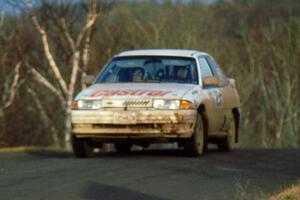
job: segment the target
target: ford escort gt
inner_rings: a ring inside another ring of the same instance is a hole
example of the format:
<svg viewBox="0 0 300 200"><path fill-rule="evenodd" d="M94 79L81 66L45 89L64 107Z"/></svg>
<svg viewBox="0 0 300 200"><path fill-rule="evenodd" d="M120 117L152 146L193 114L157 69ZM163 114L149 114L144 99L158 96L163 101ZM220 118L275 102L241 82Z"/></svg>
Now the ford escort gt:
<svg viewBox="0 0 300 200"><path fill-rule="evenodd" d="M240 115L240 103L234 79L227 78L213 57L206 53L192 50L133 50L120 53L112 58L100 73L92 85L79 93L72 103L72 147L76 157L92 157L94 147L101 147L106 143L113 143L118 152L129 152L134 144L146 147L153 143L176 143L192 156L201 156L208 147L208 143L216 144L221 151L230 151L238 140Z"/></svg>

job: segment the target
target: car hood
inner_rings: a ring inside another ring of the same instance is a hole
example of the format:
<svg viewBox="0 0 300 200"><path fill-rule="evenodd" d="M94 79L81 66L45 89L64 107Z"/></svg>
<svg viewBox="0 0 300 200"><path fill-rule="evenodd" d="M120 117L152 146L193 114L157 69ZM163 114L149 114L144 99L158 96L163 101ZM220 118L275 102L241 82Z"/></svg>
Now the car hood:
<svg viewBox="0 0 300 200"><path fill-rule="evenodd" d="M97 84L93 85L79 93L74 100L85 99L117 99L130 98L135 99L143 97L144 98L152 98L177 99L182 98L185 94L197 86L193 84L164 83L113 83L111 84L105 83L103 84Z"/></svg>

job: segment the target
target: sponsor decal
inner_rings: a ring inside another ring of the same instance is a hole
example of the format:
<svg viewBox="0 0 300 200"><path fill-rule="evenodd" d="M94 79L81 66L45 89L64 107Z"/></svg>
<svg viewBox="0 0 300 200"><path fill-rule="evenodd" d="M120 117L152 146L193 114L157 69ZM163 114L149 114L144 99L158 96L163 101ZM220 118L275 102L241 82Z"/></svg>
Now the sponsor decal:
<svg viewBox="0 0 300 200"><path fill-rule="evenodd" d="M88 96L93 97L98 97L103 96L101 97L116 96L151 96L164 96L167 94L171 93L171 91L155 90L146 90L139 89L135 90L100 90L93 92Z"/></svg>
<svg viewBox="0 0 300 200"><path fill-rule="evenodd" d="M213 90L210 91L210 92L213 97L214 97L216 106L218 108L222 108L223 106L223 102L222 93L217 89Z"/></svg>

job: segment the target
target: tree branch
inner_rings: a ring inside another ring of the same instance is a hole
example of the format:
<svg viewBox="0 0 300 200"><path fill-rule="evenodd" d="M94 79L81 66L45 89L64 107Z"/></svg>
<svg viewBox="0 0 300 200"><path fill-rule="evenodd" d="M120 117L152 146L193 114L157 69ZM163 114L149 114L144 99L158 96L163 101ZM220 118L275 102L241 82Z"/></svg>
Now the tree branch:
<svg viewBox="0 0 300 200"><path fill-rule="evenodd" d="M73 65L72 69L71 78L69 86L69 92L68 99L69 101L72 100L74 92L75 86L76 81L79 68L80 53L81 52L77 50L74 54L73 57Z"/></svg>
<svg viewBox="0 0 300 200"><path fill-rule="evenodd" d="M3 100L4 105L3 107L4 109L9 107L12 103L15 97L18 86L18 84L20 76L20 68L22 64L21 60L20 62L17 63L15 67L15 71L14 78L9 90L9 97L6 95L7 93L4 95Z"/></svg>
<svg viewBox="0 0 300 200"><path fill-rule="evenodd" d="M31 95L38 109L41 116L41 119L45 126L45 127L49 128L52 134L52 139L55 145L55 146L59 146L59 142L58 133L57 129L52 125L51 121L46 113L44 108L43 107L41 102L36 93L31 88L27 88L27 92Z"/></svg>
<svg viewBox="0 0 300 200"><path fill-rule="evenodd" d="M97 13L96 5L96 1L94 0L91 1L91 5L90 12L88 14L87 21L85 25L78 36L76 42L76 47L79 47L81 43L84 36L89 29L94 25L96 21L99 16L99 13Z"/></svg>
<svg viewBox="0 0 300 200"><path fill-rule="evenodd" d="M148 41L150 43L153 45L155 45L151 38L151 37L148 31L146 30L145 29L142 25L140 21L137 19L135 19L134 22L138 29L140 29L140 31L142 31L143 38L144 36Z"/></svg>
<svg viewBox="0 0 300 200"><path fill-rule="evenodd" d="M66 18L62 18L60 19L61 27L66 38L69 44L69 45L73 52L77 51L76 50L76 46L75 43L68 30L67 25L65 19Z"/></svg>
<svg viewBox="0 0 300 200"><path fill-rule="evenodd" d="M90 54L90 45L92 32L92 28L90 28L86 35L85 42L82 55L82 71L81 80L84 80L86 76L87 67L89 62ZM82 87L82 89L86 88L86 84L81 81Z"/></svg>
<svg viewBox="0 0 300 200"><path fill-rule="evenodd" d="M4 24L4 13L1 9L0 11L0 30L1 30Z"/></svg>
<svg viewBox="0 0 300 200"><path fill-rule="evenodd" d="M47 33L46 32L40 25L36 16L34 13L33 9L32 2L31 0L27 0L27 4L30 10L32 20L34 25L36 29L40 34L42 38L43 48L44 46L44 51L48 61L51 68L54 73L55 77L59 84L62 89L63 92L67 97L69 92L68 93L67 85L63 78L55 61L50 50Z"/></svg>
<svg viewBox="0 0 300 200"><path fill-rule="evenodd" d="M52 85L48 80L35 69L34 68L30 68L32 69L30 70L32 74L36 81L43 85L58 97L62 103L62 104L64 107L66 103L65 103L66 101L59 90Z"/></svg>

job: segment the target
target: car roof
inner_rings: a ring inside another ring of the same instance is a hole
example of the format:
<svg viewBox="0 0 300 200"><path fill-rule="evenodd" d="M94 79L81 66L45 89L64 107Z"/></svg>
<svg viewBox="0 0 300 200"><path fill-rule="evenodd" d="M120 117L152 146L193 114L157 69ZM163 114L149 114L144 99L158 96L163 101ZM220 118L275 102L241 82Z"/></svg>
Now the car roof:
<svg viewBox="0 0 300 200"><path fill-rule="evenodd" d="M207 53L194 50L173 49L148 49L146 50L136 50L124 51L116 55L116 57L129 56L179 56L188 57L192 57L196 54L199 55L208 55Z"/></svg>

